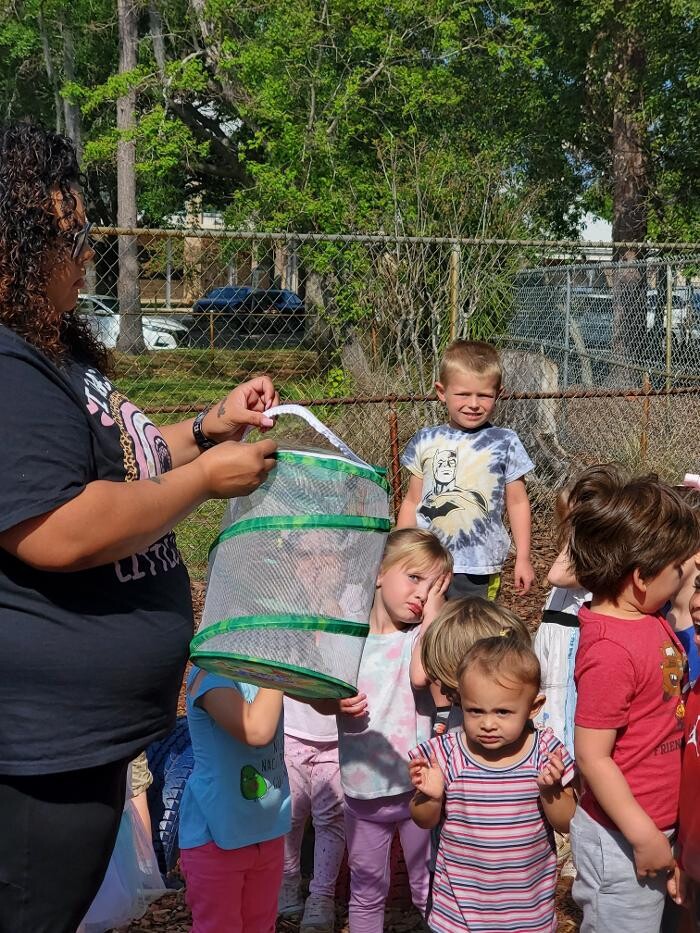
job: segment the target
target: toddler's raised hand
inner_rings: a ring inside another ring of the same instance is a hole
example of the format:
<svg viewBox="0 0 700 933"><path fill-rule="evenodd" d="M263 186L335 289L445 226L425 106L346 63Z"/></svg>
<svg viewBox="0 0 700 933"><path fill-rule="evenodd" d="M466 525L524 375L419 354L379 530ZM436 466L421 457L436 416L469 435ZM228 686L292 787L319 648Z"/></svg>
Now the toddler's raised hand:
<svg viewBox="0 0 700 933"><path fill-rule="evenodd" d="M538 788L542 791L550 789L561 782L565 769L560 750L556 749L549 757L539 774L536 781Z"/></svg>
<svg viewBox="0 0 700 933"><path fill-rule="evenodd" d="M366 694L362 693L352 697L339 700L339 713L355 718L360 718L366 715L368 706Z"/></svg>
<svg viewBox="0 0 700 933"><path fill-rule="evenodd" d="M443 775L437 763L435 756L431 755L430 760L423 758L417 758L409 761L409 777L414 787L426 797L437 800L442 800L445 788Z"/></svg>

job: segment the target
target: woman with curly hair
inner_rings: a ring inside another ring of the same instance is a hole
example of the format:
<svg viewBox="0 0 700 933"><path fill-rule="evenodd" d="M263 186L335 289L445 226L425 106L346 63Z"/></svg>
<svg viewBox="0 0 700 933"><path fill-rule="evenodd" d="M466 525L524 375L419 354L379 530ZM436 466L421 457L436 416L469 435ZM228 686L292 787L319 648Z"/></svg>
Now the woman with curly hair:
<svg viewBox="0 0 700 933"><path fill-rule="evenodd" d="M193 621L188 577L171 528L208 498L238 496L258 487L274 464L275 443L236 444L247 425L272 426L264 411L278 401L271 380L262 376L235 388L221 403L198 418L158 429L109 381L110 357L74 310L92 252L74 150L69 140L27 122L0 129L0 398L0 647L0 929L20 933L73 933L99 887L112 851L123 807L127 762L172 727Z"/></svg>

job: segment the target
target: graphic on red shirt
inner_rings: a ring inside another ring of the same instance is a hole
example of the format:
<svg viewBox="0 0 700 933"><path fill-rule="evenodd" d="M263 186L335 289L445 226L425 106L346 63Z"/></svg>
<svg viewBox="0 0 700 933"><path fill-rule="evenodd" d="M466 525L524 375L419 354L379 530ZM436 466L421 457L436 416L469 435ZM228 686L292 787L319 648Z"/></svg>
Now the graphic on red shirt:
<svg viewBox="0 0 700 933"><path fill-rule="evenodd" d="M684 672L684 659L682 654L671 641L667 641L661 647L662 660L661 665L663 676L663 688L665 700L680 696Z"/></svg>

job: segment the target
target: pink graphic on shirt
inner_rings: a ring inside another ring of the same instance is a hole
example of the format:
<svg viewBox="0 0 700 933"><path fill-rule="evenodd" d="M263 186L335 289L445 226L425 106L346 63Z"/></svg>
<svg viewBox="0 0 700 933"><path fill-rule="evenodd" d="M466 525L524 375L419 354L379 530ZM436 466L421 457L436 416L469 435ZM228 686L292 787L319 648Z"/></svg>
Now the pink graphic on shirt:
<svg viewBox="0 0 700 933"><path fill-rule="evenodd" d="M169 450L165 441L159 430L144 413L130 402L124 400L119 409L124 426L130 440L133 452L138 468L138 478L151 477L167 472L171 467L171 460Z"/></svg>
<svg viewBox="0 0 700 933"><path fill-rule="evenodd" d="M125 479L131 481L156 476L166 472L173 467L167 443L158 429L144 413L118 392L110 380L96 370L88 369L85 374L84 388L88 413L94 416L99 415L102 426L106 428L118 426L124 461Z"/></svg>

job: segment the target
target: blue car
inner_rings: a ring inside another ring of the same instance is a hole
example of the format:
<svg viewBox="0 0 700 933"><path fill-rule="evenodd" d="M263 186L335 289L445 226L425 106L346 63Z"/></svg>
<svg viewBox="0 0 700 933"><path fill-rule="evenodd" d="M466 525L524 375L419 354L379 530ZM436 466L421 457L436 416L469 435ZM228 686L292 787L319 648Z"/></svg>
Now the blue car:
<svg viewBox="0 0 700 933"><path fill-rule="evenodd" d="M304 304L297 294L287 289L260 289L242 285L232 285L213 289L195 302L193 308L194 321L190 330L190 344L196 347L233 348L263 341L274 344L280 340L303 337L305 314Z"/></svg>

